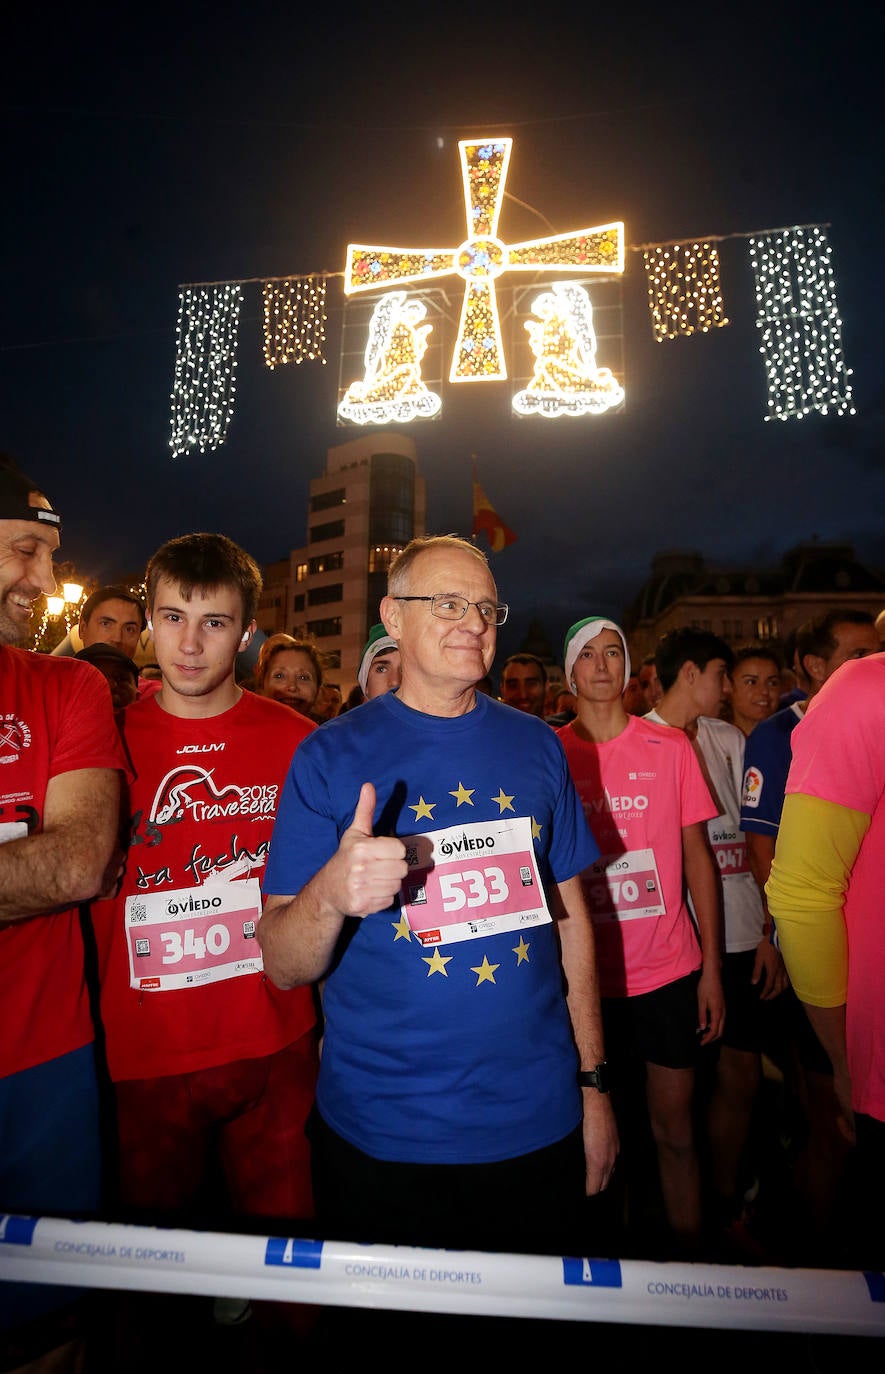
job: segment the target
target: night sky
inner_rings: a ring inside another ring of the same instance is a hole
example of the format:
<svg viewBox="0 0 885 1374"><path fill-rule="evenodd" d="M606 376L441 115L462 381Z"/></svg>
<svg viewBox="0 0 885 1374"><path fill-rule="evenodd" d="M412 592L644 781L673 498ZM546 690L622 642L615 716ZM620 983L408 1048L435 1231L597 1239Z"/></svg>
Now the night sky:
<svg viewBox="0 0 885 1374"><path fill-rule="evenodd" d="M329 281L326 364L268 370L263 366L260 287L244 286L236 407L227 444L214 452L171 459L169 422L179 284L343 270L347 242L456 246L465 236L457 139L495 134L515 137L499 234L508 243L622 218L628 245L729 234L719 245L729 327L659 345L652 337L641 254L628 251L623 293L626 411L594 419L522 420L510 416L508 383L450 388L441 420L408 426L427 485L429 531L471 533L471 454L489 497L518 540L491 561L501 594L513 607L500 647L512 650L537 616L557 650L565 627L586 613L620 616L647 576L655 551L686 547L727 565L772 564L801 539L848 540L866 563L885 567L881 98L884 21L871 7L806 5L543 7L505 27L482 17L490 7L437 7L437 21L394 19L388 7L329 7L319 14L255 2L232 16L213 5L158 8L143 18L110 6L18 17L8 38L4 96L3 314L0 442L43 487L64 516L62 555L100 581L137 571L164 539L201 528L225 531L265 564L305 542L308 481L322 472L326 449L362 432L336 425L343 298L340 280ZM857 415L765 423L766 385L758 344L748 236L752 231L827 223Z"/></svg>

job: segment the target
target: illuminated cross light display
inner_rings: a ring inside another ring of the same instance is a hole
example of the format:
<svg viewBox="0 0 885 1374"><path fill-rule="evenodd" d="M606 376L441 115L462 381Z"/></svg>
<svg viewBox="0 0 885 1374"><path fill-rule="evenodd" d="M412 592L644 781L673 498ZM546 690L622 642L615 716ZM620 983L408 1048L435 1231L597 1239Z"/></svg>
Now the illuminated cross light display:
<svg viewBox="0 0 885 1374"><path fill-rule="evenodd" d="M344 293L375 292L412 283L429 283L447 275L459 274L465 283L459 327L449 377L450 382L505 380L507 374L494 281L508 271L619 274L624 272L624 224L617 222L508 246L496 235L513 142L511 138L490 138L459 141L468 237L457 248L401 248L349 244L344 275Z"/></svg>
<svg viewBox="0 0 885 1374"><path fill-rule="evenodd" d="M709 243L675 244L669 245L656 245L644 251L643 256L646 272L653 334L657 342L729 324L724 312L718 250Z"/></svg>
<svg viewBox="0 0 885 1374"><path fill-rule="evenodd" d="M299 277L282 280L268 279L263 285L264 329L264 356L266 365L271 369L293 362L299 364L306 360L319 360L325 365L324 350L326 317L326 278Z"/></svg>
<svg viewBox="0 0 885 1374"><path fill-rule="evenodd" d="M170 447L175 458L196 448L202 452L214 450L225 443L233 411L236 383L238 325L243 295L238 282L206 287L188 287L180 293L175 366L171 403L171 430Z"/></svg>
<svg viewBox="0 0 885 1374"><path fill-rule="evenodd" d="M757 325L761 335L760 350L768 376L768 419L800 418L814 411L855 414L850 383L851 370L845 367L830 245L825 230L819 226L791 229L750 239L750 255L756 283Z"/></svg>

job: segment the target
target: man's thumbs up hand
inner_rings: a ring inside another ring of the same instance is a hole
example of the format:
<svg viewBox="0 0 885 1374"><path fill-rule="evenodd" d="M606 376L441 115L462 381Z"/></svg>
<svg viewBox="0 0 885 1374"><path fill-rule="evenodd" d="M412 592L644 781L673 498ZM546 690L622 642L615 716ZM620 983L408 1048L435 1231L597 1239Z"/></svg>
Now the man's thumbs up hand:
<svg viewBox="0 0 885 1374"><path fill-rule="evenodd" d="M345 915L361 917L388 908L399 891L402 880L408 872L403 842L395 837L374 836L372 832L373 817L376 804L376 793L372 783L366 782L362 786L352 822L341 838L337 855L340 869L340 887L336 884L339 909Z"/></svg>

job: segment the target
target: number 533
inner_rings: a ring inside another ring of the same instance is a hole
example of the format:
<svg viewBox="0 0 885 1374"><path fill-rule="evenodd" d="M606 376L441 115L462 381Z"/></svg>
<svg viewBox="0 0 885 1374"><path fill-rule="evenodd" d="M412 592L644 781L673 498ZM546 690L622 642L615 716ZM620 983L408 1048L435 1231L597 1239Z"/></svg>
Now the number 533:
<svg viewBox="0 0 885 1374"><path fill-rule="evenodd" d="M503 872L500 868L493 866L482 870L470 870L441 874L439 879L444 911L451 912L465 907L474 908L488 904L498 904L504 902L510 894Z"/></svg>

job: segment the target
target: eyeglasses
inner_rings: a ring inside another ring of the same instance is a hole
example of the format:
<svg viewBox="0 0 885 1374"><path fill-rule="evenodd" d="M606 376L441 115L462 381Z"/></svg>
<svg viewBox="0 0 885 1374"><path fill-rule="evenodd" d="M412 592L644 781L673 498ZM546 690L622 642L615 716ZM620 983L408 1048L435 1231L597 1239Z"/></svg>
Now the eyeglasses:
<svg viewBox="0 0 885 1374"><path fill-rule="evenodd" d="M454 621L463 619L471 605L476 607L483 621L488 625L502 626L507 620L509 609L508 604L496 604L489 601L471 602L466 598L456 595L439 594L431 596L395 596L391 599L400 601L429 602L431 613L439 618Z"/></svg>

